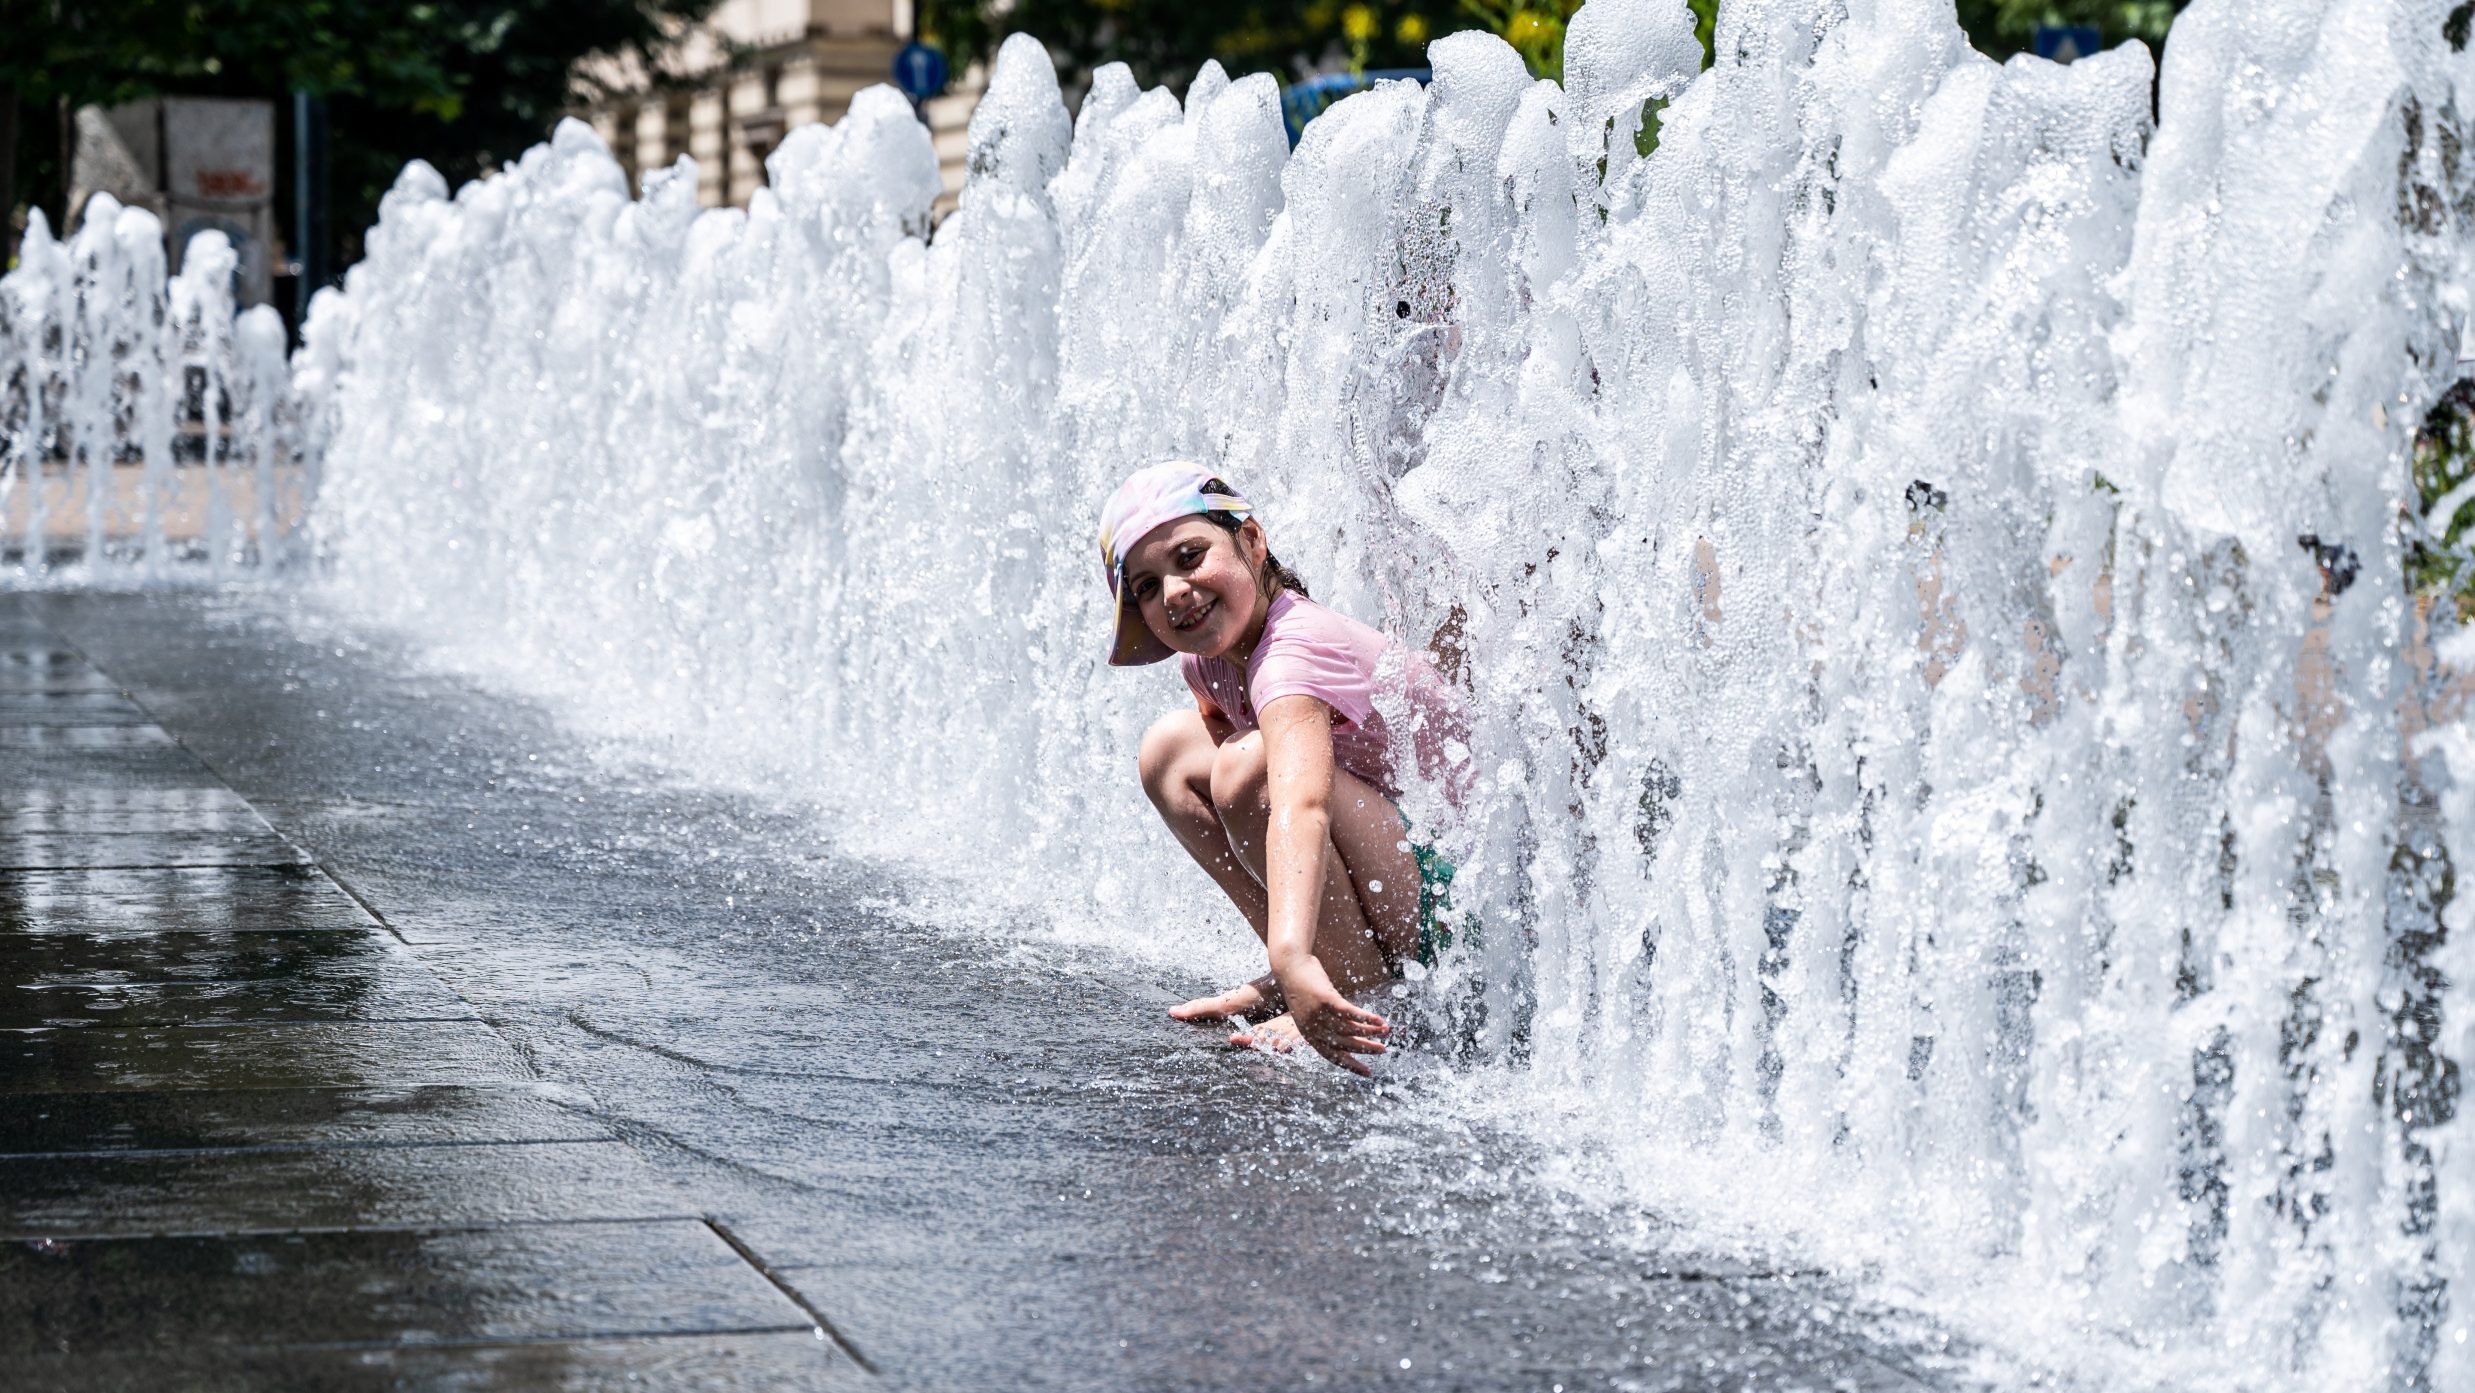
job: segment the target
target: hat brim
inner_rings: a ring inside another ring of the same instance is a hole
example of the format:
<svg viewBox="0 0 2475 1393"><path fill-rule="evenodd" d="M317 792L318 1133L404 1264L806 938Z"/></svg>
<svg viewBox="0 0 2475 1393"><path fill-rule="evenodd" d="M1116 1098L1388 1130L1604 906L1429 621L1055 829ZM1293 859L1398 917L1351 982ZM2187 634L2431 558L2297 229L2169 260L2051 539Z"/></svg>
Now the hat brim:
<svg viewBox="0 0 2475 1393"><path fill-rule="evenodd" d="M1107 662L1113 668L1149 665L1173 656L1173 651L1156 636L1142 618L1129 589L1121 586L1118 591L1116 620Z"/></svg>

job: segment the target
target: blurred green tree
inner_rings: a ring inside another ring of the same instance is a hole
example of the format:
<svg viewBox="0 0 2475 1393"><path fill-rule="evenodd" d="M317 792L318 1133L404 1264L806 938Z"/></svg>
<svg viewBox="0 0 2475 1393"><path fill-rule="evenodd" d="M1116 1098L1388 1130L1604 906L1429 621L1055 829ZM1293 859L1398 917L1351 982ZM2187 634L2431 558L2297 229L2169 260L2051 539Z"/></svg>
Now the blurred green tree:
<svg viewBox="0 0 2475 1393"><path fill-rule="evenodd" d="M2134 38L2146 41L2155 52L2176 17L2190 0L1958 0L1959 19L1979 51L2000 59L2031 48L2037 28L2048 25L2078 25L2098 28L2109 46Z"/></svg>
<svg viewBox="0 0 2475 1393"><path fill-rule="evenodd" d="M922 32L961 62L985 57L1007 33L1040 34L1059 58L1068 82L1085 81L1093 68L1112 61L1126 61L1140 81L1182 87L1205 58L1217 58L1234 76L1265 69L1289 81L1316 71L1423 66L1425 45L1433 36L1479 27L1504 36L1541 76L1561 77L1564 30L1580 0L921 0ZM1998 59L2031 47L2037 27L2048 24L2094 24L2111 44L2136 37L2156 45L2188 0L1957 0L1960 19L1978 49ZM1707 52L1719 0L1689 0Z"/></svg>
<svg viewBox="0 0 2475 1393"><path fill-rule="evenodd" d="M333 226L344 232L344 265L384 191L407 160L423 157L457 182L536 143L577 99L572 75L577 59L595 52L661 51L682 22L703 16L717 0L93 0L0 0L0 207L9 213L11 256L19 208L42 206L58 226L65 211L68 122L76 108L166 94L282 97L299 88L328 100ZM282 161L279 202L291 199L289 161Z"/></svg>

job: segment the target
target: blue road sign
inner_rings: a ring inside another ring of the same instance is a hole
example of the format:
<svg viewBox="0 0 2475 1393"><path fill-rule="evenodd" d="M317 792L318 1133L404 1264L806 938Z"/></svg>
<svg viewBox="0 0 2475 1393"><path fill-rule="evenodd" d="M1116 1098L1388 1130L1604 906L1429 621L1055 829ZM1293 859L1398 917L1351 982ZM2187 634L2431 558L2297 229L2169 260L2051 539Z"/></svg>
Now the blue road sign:
<svg viewBox="0 0 2475 1393"><path fill-rule="evenodd" d="M892 69L898 87L917 102L932 97L944 89L949 75L949 65L946 57L938 48L919 42L912 42L903 47L895 56Z"/></svg>
<svg viewBox="0 0 2475 1393"><path fill-rule="evenodd" d="M2103 47L2102 33L2093 26L2043 25L2035 30L2033 44L2037 56L2059 63L2068 63L2100 52Z"/></svg>

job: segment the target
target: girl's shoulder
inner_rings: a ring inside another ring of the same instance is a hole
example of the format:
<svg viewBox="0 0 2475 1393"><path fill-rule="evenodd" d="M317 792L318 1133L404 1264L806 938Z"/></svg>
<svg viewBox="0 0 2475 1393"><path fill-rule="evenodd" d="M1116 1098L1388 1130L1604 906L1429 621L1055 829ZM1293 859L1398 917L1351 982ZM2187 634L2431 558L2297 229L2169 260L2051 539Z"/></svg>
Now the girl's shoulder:
<svg viewBox="0 0 2475 1393"><path fill-rule="evenodd" d="M1286 590L1276 598L1266 619L1262 643L1303 642L1326 647L1337 647L1368 658L1394 642L1382 632L1311 599Z"/></svg>
<svg viewBox="0 0 2475 1393"><path fill-rule="evenodd" d="M1375 690L1391 641L1379 632L1291 592L1283 592L1267 616L1262 638L1253 654L1246 683L1252 707L1259 712L1284 695L1301 694L1317 697L1352 725L1365 721L1373 711Z"/></svg>

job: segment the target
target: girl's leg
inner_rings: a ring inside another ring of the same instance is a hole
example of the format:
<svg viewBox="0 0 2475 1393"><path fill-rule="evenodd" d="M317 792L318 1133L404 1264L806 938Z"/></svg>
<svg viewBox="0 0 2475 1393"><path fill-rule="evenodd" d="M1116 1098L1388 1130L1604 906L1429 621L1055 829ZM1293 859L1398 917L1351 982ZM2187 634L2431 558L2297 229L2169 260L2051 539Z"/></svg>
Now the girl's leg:
<svg viewBox="0 0 2475 1393"><path fill-rule="evenodd" d="M1347 771L1336 770L1329 808L1330 832L1326 847L1323 905L1316 932L1316 954L1341 992L1356 992L1389 981L1393 962L1417 951L1419 874L1398 810L1379 792ZM1261 896L1266 872L1265 835L1269 820L1267 764L1259 731L1221 743L1215 754L1209 789L1218 820Z"/></svg>
<svg viewBox="0 0 2475 1393"><path fill-rule="evenodd" d="M1222 889L1260 939L1268 929L1268 899L1265 889L1232 850L1229 836L1211 799L1211 780L1219 744L1197 711L1190 709L1166 715L1152 726L1142 742L1138 769L1146 792L1183 848ZM1198 998L1172 1009L1171 1015L1181 1020L1262 1019L1278 1013L1276 984L1267 976L1209 997Z"/></svg>

